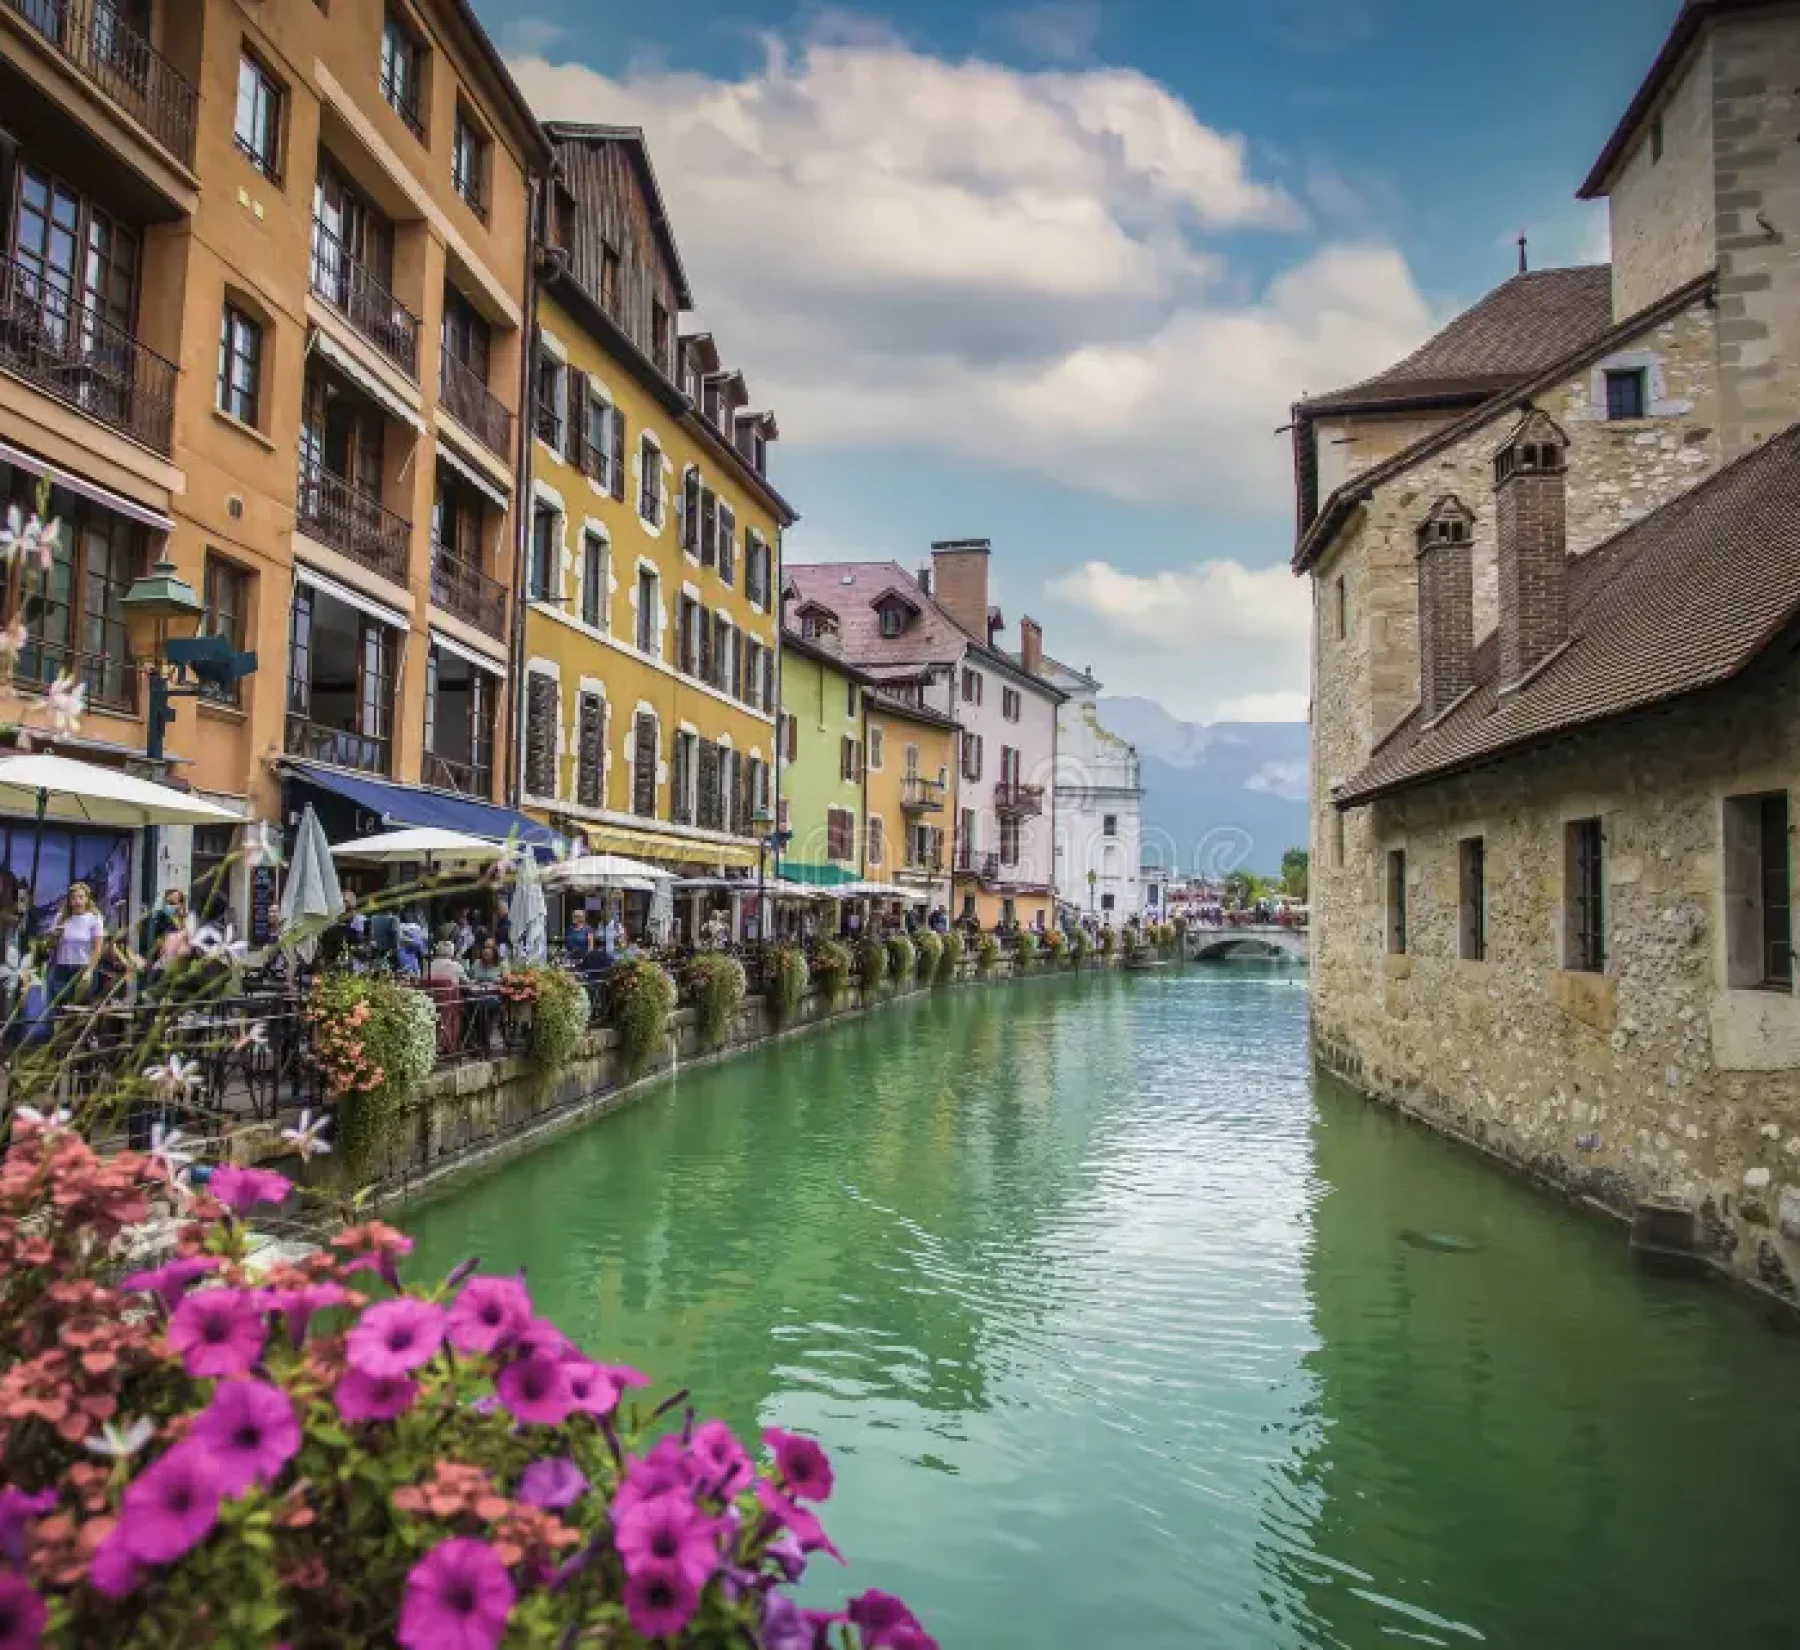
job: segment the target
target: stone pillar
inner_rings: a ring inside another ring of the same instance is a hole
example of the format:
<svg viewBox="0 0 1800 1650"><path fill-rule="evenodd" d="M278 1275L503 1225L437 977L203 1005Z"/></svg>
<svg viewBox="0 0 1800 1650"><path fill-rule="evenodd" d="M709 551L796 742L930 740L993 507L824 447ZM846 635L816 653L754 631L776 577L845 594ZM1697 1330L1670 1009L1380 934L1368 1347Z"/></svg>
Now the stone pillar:
<svg viewBox="0 0 1800 1650"><path fill-rule="evenodd" d="M1568 438L1541 410L1529 409L1495 458L1498 548L1500 692L1512 690L1565 642L1568 633L1565 457Z"/></svg>
<svg viewBox="0 0 1800 1650"><path fill-rule="evenodd" d="M1420 653L1420 705L1424 721L1434 721L1472 685L1474 638L1472 542L1473 518L1453 495L1439 501L1420 528L1417 561L1417 592Z"/></svg>

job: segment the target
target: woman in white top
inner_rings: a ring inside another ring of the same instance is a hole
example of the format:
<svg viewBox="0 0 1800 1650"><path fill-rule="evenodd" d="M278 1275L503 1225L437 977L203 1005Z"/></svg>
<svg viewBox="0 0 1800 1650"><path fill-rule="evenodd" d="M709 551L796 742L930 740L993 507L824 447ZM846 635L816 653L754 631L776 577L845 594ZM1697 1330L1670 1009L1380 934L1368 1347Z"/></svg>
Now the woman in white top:
<svg viewBox="0 0 1800 1650"><path fill-rule="evenodd" d="M51 1001L76 1000L85 992L101 953L105 937L105 922L94 906L90 887L79 881L72 884L53 928L55 944L48 980Z"/></svg>
<svg viewBox="0 0 1800 1650"><path fill-rule="evenodd" d="M462 984L466 982L467 976L464 966L457 958L455 942L444 940L435 945L432 959L427 968L427 980L434 984Z"/></svg>

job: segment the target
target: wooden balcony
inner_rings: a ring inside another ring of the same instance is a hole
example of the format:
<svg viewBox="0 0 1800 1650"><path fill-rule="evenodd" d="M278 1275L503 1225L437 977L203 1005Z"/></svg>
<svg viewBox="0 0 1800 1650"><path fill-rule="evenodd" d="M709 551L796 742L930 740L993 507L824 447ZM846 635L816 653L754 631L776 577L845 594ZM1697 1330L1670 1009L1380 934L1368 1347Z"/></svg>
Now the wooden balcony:
<svg viewBox="0 0 1800 1650"><path fill-rule="evenodd" d="M377 500L321 466L303 467L297 481L296 518L299 529L320 542L343 552L364 566L402 586L406 585L412 524L384 508Z"/></svg>
<svg viewBox="0 0 1800 1650"><path fill-rule="evenodd" d="M311 282L313 292L339 310L353 327L411 377L417 380L420 322L322 222L314 219Z"/></svg>
<svg viewBox="0 0 1800 1650"><path fill-rule="evenodd" d="M165 456L171 453L174 392L179 375L176 366L26 265L0 257L0 368Z"/></svg>
<svg viewBox="0 0 1800 1650"><path fill-rule="evenodd" d="M198 105L198 91L134 29L108 0L0 0L7 8L51 44L74 69L145 129L186 167L194 166Z"/></svg>
<svg viewBox="0 0 1800 1650"><path fill-rule="evenodd" d="M904 811L920 813L939 813L945 811L947 796L947 785L943 782L909 774L903 777L901 802Z"/></svg>
<svg viewBox="0 0 1800 1650"><path fill-rule="evenodd" d="M1029 785L1016 781L1002 781L996 785L994 793L994 806L997 813L1020 817L1037 817L1043 813L1044 787L1040 785Z"/></svg>
<svg viewBox="0 0 1800 1650"><path fill-rule="evenodd" d="M441 351L440 399L444 409L461 423L499 457L510 460L513 441L513 414L469 367L447 351Z"/></svg>
<svg viewBox="0 0 1800 1650"><path fill-rule="evenodd" d="M509 602L507 587L434 539L432 547L430 598L435 605L463 619L497 640L506 641Z"/></svg>

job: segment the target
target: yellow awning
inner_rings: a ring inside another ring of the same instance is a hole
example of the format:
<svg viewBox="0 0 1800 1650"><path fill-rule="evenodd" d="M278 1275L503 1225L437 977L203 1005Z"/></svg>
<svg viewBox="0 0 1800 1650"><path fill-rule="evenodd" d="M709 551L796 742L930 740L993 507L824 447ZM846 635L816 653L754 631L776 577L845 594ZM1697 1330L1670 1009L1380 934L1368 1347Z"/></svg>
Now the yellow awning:
<svg viewBox="0 0 1800 1650"><path fill-rule="evenodd" d="M757 850L753 847L696 840L656 832L570 821L569 825L582 833L594 848L639 858L671 864L754 869L757 862Z"/></svg>

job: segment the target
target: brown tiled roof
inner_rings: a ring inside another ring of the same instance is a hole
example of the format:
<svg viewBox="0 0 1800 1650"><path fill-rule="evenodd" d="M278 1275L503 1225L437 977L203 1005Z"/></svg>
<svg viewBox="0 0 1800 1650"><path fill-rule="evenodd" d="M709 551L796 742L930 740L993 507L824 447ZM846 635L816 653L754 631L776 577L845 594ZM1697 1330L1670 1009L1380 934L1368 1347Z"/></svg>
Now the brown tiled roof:
<svg viewBox="0 0 1800 1650"><path fill-rule="evenodd" d="M1362 771L1333 792L1339 807L1359 805L1424 780L1439 778L1584 726L1717 685L1740 673L1800 615L1800 425L1795 426L1570 565L1570 641L1503 703L1497 693L1498 639L1491 634L1475 652L1475 686L1434 725L1420 726L1418 710L1397 728Z"/></svg>
<svg viewBox="0 0 1800 1650"><path fill-rule="evenodd" d="M1614 172L1624 157L1633 137L1663 95L1668 83L1708 22L1726 14L1771 8L1788 0L1685 0L1667 39L1628 108L1607 141L1578 192L1578 198L1589 201L1609 192Z"/></svg>
<svg viewBox="0 0 1800 1650"><path fill-rule="evenodd" d="M1407 358L1364 382L1299 402L1295 411L1316 414L1326 411L1439 405L1485 399L1521 383L1607 330L1612 326L1612 290L1610 265L1540 270L1515 276L1456 318Z"/></svg>
<svg viewBox="0 0 1800 1650"><path fill-rule="evenodd" d="M1711 270L1615 325L1594 335L1503 395L1494 396L1444 427L1347 481L1331 495L1324 507L1299 536L1292 564L1296 573L1304 572L1329 543L1354 508L1371 496L1375 488L1457 442L1474 431L1513 412L1519 405L1556 386L1574 373L1693 304L1710 290L1716 276Z"/></svg>

